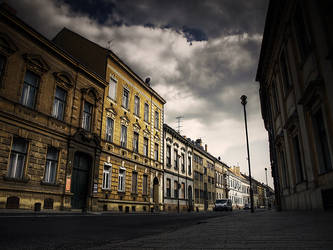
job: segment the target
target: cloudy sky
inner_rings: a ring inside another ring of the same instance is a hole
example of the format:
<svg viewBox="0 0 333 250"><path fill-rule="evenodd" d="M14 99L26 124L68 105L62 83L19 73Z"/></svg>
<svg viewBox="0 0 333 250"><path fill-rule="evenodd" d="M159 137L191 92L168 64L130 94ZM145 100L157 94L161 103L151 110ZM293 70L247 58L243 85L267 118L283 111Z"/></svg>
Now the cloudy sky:
<svg viewBox="0 0 333 250"><path fill-rule="evenodd" d="M176 116L183 116L181 133L193 139L200 138L208 145L208 151L216 157L221 156L222 160L229 165L240 165L242 172L248 173L243 111L239 96L244 94L248 96L247 110L252 174L257 180L265 182L264 167L269 168L269 183L272 187L271 172L269 166L268 140L261 116L258 90L259 86L255 79L267 6L267 0L213 0L209 1L195 0L76 0L12 0L8 2L17 10L17 15L42 34L51 40L64 26L105 47L109 47L139 75L143 78L150 76L152 80L152 86L167 102L165 109L165 122L177 129Z"/></svg>

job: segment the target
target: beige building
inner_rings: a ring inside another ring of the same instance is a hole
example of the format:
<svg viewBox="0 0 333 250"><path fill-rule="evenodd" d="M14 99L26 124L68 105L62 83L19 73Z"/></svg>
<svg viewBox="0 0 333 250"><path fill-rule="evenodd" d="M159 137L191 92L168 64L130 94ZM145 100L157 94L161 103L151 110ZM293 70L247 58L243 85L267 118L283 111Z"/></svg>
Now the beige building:
<svg viewBox="0 0 333 250"><path fill-rule="evenodd" d="M215 162L215 179L216 195L216 199L219 199L228 198L227 176L227 172L228 166L219 159L216 159Z"/></svg>
<svg viewBox="0 0 333 250"><path fill-rule="evenodd" d="M333 151L333 102L330 96L333 92L332 49L333 42L331 5L330 1L270 1L269 5L256 80L260 82L260 94L263 120L269 135L271 160L276 202L280 209L324 209L333 207L333 167L332 163Z"/></svg>
<svg viewBox="0 0 333 250"><path fill-rule="evenodd" d="M56 44L76 57L101 76L108 82L104 99L102 114L102 128L100 132L102 150L99 163L99 178L95 184L95 194L98 198L98 210L123 211L127 212L144 211L157 211L163 209L163 154L164 150L163 135L164 109L165 100L152 89L148 80L144 81L118 57L110 50L104 48L92 42L69 30L64 28L53 40Z"/></svg>
<svg viewBox="0 0 333 250"><path fill-rule="evenodd" d="M107 85L104 79L92 72L70 55L59 49L50 41L15 16L15 11L3 3L0 7L0 173L0 208L33 209L75 209L92 210L96 208L98 199L94 193L94 183L98 182L99 176L99 164L101 152L100 141L104 91Z"/></svg>
<svg viewBox="0 0 333 250"><path fill-rule="evenodd" d="M232 201L233 207L233 208L240 209L244 208L245 204L250 204L250 189L249 180L243 176L241 172L240 171L240 167L238 166L233 166L228 169L228 188L229 186L228 198Z"/></svg>

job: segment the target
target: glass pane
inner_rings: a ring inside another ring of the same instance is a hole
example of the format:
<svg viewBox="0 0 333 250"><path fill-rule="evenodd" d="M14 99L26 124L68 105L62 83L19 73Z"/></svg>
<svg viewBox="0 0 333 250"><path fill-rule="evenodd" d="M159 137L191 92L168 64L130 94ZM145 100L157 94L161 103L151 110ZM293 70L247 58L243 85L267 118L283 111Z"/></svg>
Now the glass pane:
<svg viewBox="0 0 333 250"><path fill-rule="evenodd" d="M21 154L19 154L17 160L17 164L16 169L15 178L20 178L18 179L22 178L23 174L24 163L25 161L25 156Z"/></svg>
<svg viewBox="0 0 333 250"><path fill-rule="evenodd" d="M13 151L16 151L22 153L26 153L27 147L27 143L24 139L18 138L14 138L12 148Z"/></svg>
<svg viewBox="0 0 333 250"><path fill-rule="evenodd" d="M35 86L33 87L38 87L39 77L39 76L35 74L30 71L26 71L25 77L24 81L29 84Z"/></svg>
<svg viewBox="0 0 333 250"><path fill-rule="evenodd" d="M91 114L92 109L92 105L90 103L86 102L84 104L84 112Z"/></svg>
<svg viewBox="0 0 333 250"><path fill-rule="evenodd" d="M54 148L48 148L47 154L47 158L48 160L52 160L57 161L58 157L58 150Z"/></svg>
<svg viewBox="0 0 333 250"><path fill-rule="evenodd" d="M56 91L55 97L58 99L62 100L63 101L67 100L66 99L67 92L63 89L57 86Z"/></svg>

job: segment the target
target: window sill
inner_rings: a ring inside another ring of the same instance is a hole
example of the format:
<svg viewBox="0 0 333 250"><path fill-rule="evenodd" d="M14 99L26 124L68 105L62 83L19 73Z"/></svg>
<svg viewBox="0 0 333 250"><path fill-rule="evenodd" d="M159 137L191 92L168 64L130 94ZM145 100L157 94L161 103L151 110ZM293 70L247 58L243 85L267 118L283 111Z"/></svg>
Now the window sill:
<svg viewBox="0 0 333 250"><path fill-rule="evenodd" d="M133 114L137 119L141 119L141 116L139 114L133 113Z"/></svg>
<svg viewBox="0 0 333 250"><path fill-rule="evenodd" d="M16 182L23 183L27 183L31 180L28 178L23 178L25 177L18 179L20 178L16 178L5 176L4 174L3 178L5 181Z"/></svg>
<svg viewBox="0 0 333 250"><path fill-rule="evenodd" d="M130 109L125 107L122 105L121 106L125 111L130 112Z"/></svg>
<svg viewBox="0 0 333 250"><path fill-rule="evenodd" d="M58 187L61 185L58 183L54 183L46 182L43 180L42 179L40 183L41 185L50 186Z"/></svg>

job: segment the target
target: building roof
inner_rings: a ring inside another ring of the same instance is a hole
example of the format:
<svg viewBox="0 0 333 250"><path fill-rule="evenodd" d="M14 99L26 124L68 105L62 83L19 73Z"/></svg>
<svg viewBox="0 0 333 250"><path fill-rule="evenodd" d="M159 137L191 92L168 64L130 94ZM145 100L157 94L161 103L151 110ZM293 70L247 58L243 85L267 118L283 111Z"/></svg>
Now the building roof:
<svg viewBox="0 0 333 250"><path fill-rule="evenodd" d="M62 48L75 56L83 63L92 70L105 79L106 79L107 59L109 58L132 77L136 81L140 84L149 92L152 94L164 104L167 102L154 90L147 84L127 65L112 51L110 49L106 49L69 29L65 27L53 38L53 42Z"/></svg>

